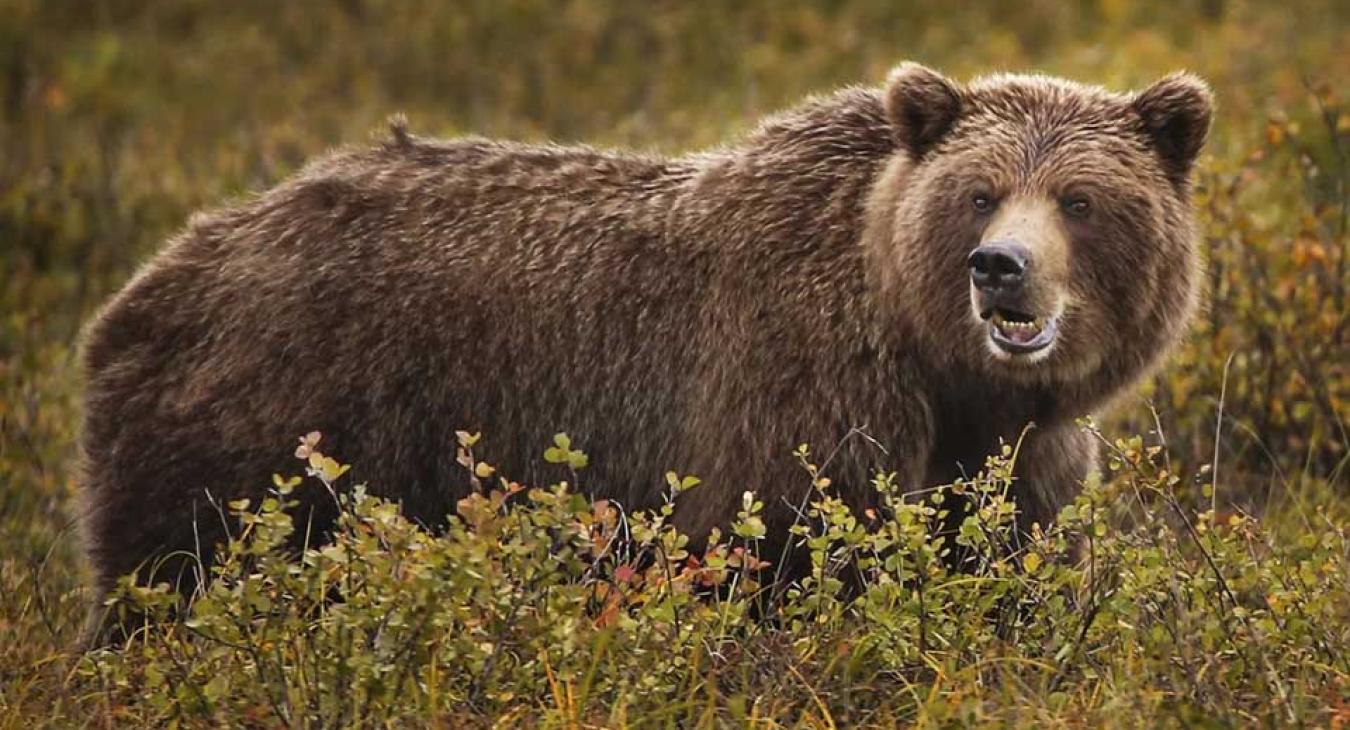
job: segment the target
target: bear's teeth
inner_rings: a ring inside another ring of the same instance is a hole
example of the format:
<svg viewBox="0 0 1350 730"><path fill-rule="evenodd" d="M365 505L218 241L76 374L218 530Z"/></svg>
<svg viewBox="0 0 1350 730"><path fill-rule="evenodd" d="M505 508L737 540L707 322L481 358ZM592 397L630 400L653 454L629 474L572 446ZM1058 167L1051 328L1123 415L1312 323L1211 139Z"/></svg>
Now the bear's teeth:
<svg viewBox="0 0 1350 730"><path fill-rule="evenodd" d="M1017 335L1019 339L1029 336L1035 336L1045 327L1043 318L1037 318L1031 321L1015 321L1007 319L999 313L995 312L991 318L994 325L1006 335Z"/></svg>

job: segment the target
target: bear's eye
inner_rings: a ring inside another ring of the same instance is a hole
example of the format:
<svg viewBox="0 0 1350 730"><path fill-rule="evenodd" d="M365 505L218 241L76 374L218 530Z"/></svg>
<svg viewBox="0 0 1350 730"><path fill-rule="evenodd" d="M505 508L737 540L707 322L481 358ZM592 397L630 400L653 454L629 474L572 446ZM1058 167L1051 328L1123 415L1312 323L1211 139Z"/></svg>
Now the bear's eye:
<svg viewBox="0 0 1350 730"><path fill-rule="evenodd" d="M994 206L992 196L986 193L975 193L971 199L971 204L976 211L982 213L986 213L992 210Z"/></svg>
<svg viewBox="0 0 1350 730"><path fill-rule="evenodd" d="M1067 214L1076 218L1085 218L1091 211L1091 204L1086 198L1078 197L1066 199L1063 203L1063 207Z"/></svg>

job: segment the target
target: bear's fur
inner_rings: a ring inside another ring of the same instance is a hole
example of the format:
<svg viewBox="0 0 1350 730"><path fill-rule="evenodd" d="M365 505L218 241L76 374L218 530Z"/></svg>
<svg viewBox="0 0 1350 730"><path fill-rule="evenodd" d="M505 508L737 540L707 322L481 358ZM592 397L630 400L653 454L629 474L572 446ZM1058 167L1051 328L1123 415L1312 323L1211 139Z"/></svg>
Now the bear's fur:
<svg viewBox="0 0 1350 730"><path fill-rule="evenodd" d="M273 472L295 473L295 437L318 429L324 451L354 465L348 479L401 502L408 516L439 525L470 486L455 458L455 430L483 431L485 457L513 478L539 483L564 476L538 459L554 431L565 431L591 456L582 487L634 510L659 503L667 469L705 480L676 504L676 523L697 538L734 517L744 490L755 490L765 503L770 533L780 546L809 481L789 452L800 441L832 454L827 472L853 507L868 506L872 468L894 469L911 489L949 482L1034 421L1019 455L1016 487L1023 523L1049 521L1094 462L1092 442L1074 426L1147 373L1182 332L1196 304L1199 275L1188 178L1209 126L1210 98L1204 83L1182 73L1138 93L1120 94L1046 77L1000 75L960 85L916 64L904 64L881 89L851 88L804 103L765 122L738 146L677 158L484 140L422 141L399 129L386 145L335 153L244 204L197 217L110 302L87 330L84 352L87 392L82 444L85 535L100 594L120 575L177 549L209 554L223 526L211 503L265 494ZM1060 309L1058 340L1036 356L1012 356L991 345L991 326L974 310L967 258L993 220L1009 235L1049 240L1033 291ZM317 529L333 519L330 497L301 489ZM1090 213L1070 216L1054 203L1069 194L1090 198Z"/></svg>

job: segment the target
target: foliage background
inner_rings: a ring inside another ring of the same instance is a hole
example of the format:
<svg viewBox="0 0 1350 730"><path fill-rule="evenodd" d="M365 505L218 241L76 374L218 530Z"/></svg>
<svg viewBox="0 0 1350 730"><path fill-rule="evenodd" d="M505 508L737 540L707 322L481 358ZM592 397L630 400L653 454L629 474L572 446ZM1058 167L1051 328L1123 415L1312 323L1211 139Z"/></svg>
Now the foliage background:
<svg viewBox="0 0 1350 730"><path fill-rule="evenodd" d="M1212 141L1201 163L1198 200L1210 270L1211 307L1166 371L1122 404L1110 427L1165 443L1193 489L1182 497L1260 514L1277 534L1298 535L1318 509L1342 525L1350 505L1346 474L1350 421L1350 337L1347 331L1347 181L1350 177L1350 5L1334 0L1293 0L1276 4L1219 0L927 3L857 0L623 3L588 0L262 2L0 0L0 689L0 706L9 718L41 716L65 681L52 675L81 620L79 543L71 528L73 443L79 382L73 365L79 325L193 211L271 185L326 148L365 141L394 111L407 113L415 133L577 141L674 153L720 143L742 132L761 115L817 90L878 81L900 59L919 60L960 78L1003 69L1034 69L1118 88L1136 88L1175 68L1193 69L1212 82L1219 105Z"/></svg>

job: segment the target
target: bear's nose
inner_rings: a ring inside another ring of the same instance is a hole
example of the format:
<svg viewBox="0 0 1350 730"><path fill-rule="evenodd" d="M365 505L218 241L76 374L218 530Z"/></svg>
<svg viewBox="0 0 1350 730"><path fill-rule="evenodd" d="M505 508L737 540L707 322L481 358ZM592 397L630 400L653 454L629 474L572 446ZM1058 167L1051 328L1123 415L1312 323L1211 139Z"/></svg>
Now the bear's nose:
<svg viewBox="0 0 1350 730"><path fill-rule="evenodd" d="M1007 242L997 242L980 246L968 258L972 281L977 288L990 291L999 290L1011 291L1020 287L1030 262L1030 252L1019 244Z"/></svg>

